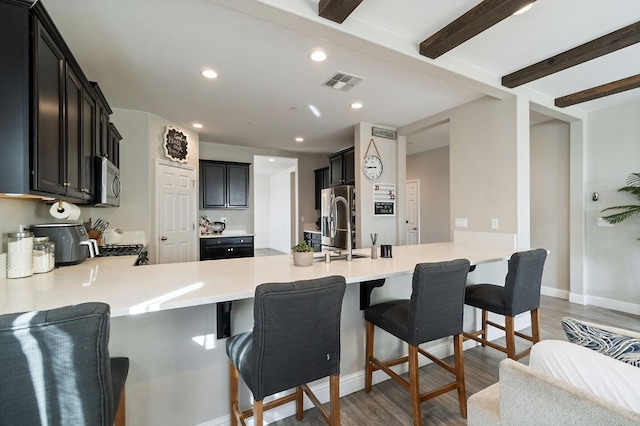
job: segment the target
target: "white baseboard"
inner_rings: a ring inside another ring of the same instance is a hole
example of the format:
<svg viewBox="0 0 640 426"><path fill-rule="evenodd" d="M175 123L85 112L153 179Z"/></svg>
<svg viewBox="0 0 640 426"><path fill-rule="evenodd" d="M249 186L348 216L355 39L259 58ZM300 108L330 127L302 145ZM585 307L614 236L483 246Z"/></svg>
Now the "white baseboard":
<svg viewBox="0 0 640 426"><path fill-rule="evenodd" d="M614 310L636 315L640 315L640 305L633 303L616 300L595 296L590 296L586 295L588 296L584 296L584 304L597 306L603 308Z"/></svg>
<svg viewBox="0 0 640 426"><path fill-rule="evenodd" d="M570 299L570 294L568 290L561 290L556 288L543 286L542 288L541 286L541 294L547 296L568 300Z"/></svg>

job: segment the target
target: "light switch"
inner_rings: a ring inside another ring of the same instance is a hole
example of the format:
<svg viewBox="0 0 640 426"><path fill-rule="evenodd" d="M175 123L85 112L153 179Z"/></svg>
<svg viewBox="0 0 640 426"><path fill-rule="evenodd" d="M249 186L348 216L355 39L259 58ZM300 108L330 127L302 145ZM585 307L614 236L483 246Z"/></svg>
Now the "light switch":
<svg viewBox="0 0 640 426"><path fill-rule="evenodd" d="M602 217L598 217L597 222L597 226L600 227L613 227L614 225L605 221Z"/></svg>
<svg viewBox="0 0 640 426"><path fill-rule="evenodd" d="M498 218L492 218L491 221L491 228L494 229L498 229L499 227L499 222Z"/></svg>
<svg viewBox="0 0 640 426"><path fill-rule="evenodd" d="M467 218L455 218L455 227L460 228L466 228L467 226Z"/></svg>

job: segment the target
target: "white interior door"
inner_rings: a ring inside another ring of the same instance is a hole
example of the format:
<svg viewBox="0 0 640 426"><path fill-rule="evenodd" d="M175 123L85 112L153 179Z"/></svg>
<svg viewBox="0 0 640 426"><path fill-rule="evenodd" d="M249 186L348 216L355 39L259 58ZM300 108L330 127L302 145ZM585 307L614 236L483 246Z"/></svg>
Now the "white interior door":
<svg viewBox="0 0 640 426"><path fill-rule="evenodd" d="M406 229L407 237L406 242L408 245L415 244L420 244L420 233L419 229L420 221L420 199L419 180L408 180L406 184L407 215L406 224Z"/></svg>
<svg viewBox="0 0 640 426"><path fill-rule="evenodd" d="M192 166L180 166L159 161L156 165L156 230L157 244L156 255L157 263L173 263L193 261L197 261L196 230L196 187L195 170Z"/></svg>

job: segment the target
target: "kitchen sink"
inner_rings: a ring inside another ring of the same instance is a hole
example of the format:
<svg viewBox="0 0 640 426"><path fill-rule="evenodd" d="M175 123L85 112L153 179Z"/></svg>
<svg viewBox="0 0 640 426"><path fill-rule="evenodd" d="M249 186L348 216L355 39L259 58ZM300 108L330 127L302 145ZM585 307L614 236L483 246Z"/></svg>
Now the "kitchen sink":
<svg viewBox="0 0 640 426"><path fill-rule="evenodd" d="M346 259L346 253L341 253L343 254L331 254L331 261L347 260ZM314 262L324 262L325 258L324 253L317 253L314 257ZM370 256L368 255L352 253L352 260L354 259L365 258L369 258Z"/></svg>

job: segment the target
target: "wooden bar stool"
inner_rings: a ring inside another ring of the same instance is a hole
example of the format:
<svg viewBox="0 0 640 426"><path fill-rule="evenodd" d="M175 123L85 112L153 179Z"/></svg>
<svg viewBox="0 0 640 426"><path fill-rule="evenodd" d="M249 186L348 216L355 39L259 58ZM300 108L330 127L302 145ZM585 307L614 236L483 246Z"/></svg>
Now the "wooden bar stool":
<svg viewBox="0 0 640 426"><path fill-rule="evenodd" d="M466 419L466 398L462 341L464 290L470 263L466 258L445 262L416 264L413 276L411 300L394 300L374 305L365 309L366 331L365 390L371 393L373 371L381 370L410 391L414 425L421 425L421 415L420 402L457 389L461 415ZM420 394L418 366L418 352L456 376L455 380L434 390ZM373 354L375 325L408 343L408 356L384 362L377 359ZM454 345L454 366L449 364L422 349L417 345L453 335ZM409 382L390 369L391 366L405 363L409 363Z"/></svg>
<svg viewBox="0 0 640 426"><path fill-rule="evenodd" d="M492 284L477 284L468 286L465 295L465 304L481 309L482 313L481 328L476 331L464 333L465 340L472 339L482 344L506 353L509 359L517 360L528 355L531 347L519 353L516 353L515 336L537 343L540 339L539 324L539 314L541 283L542 275L547 252L544 248L514 253L508 261L508 271L504 286ZM514 331L514 316L530 311L532 335L527 335ZM502 346L487 340L488 325L505 331L506 346ZM487 319L489 312L505 316L505 325L503 326Z"/></svg>
<svg viewBox="0 0 640 426"><path fill-rule="evenodd" d="M263 412L292 401L296 401L296 416L299 421L303 419L303 392L309 397L329 425L336 426L340 424L339 380L341 307L346 286L344 276L331 276L325 278L284 283L261 284L256 288L254 304L254 330L227 339L226 349L229 360L229 381L231 425L236 426L239 421L243 426L247 418L254 416L255 425L263 425ZM306 384L330 375L330 412L327 412ZM240 411L238 400L238 378L240 374L254 396L253 408ZM264 404L263 398L291 388L297 389L293 393Z"/></svg>

